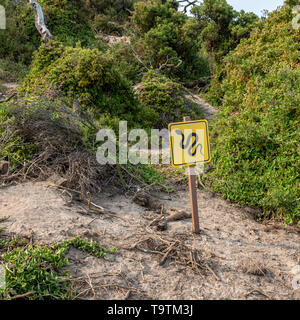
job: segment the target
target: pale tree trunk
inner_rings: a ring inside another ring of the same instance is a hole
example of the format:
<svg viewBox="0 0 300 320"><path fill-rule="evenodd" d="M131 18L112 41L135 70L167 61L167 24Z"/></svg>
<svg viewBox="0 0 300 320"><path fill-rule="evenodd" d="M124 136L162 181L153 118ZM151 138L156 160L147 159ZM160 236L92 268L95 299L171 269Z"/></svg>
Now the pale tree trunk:
<svg viewBox="0 0 300 320"><path fill-rule="evenodd" d="M51 33L46 26L43 12L42 8L38 2L34 0L29 0L31 7L34 10L35 14L35 25L43 40L43 41L47 42L49 40L54 39L54 38Z"/></svg>

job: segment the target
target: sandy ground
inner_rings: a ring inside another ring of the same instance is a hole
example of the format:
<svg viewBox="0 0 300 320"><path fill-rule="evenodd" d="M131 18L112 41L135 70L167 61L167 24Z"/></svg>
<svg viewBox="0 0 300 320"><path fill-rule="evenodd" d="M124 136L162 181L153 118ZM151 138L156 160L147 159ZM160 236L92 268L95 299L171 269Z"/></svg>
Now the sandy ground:
<svg viewBox="0 0 300 320"><path fill-rule="evenodd" d="M151 211L134 203L131 196L109 193L102 193L92 200L114 214L98 214L89 212L84 203L76 202L69 206L62 197L61 192L49 187L47 182L21 184L0 189L0 219L5 216L11 217L0 226L8 233L30 238L35 243L43 243L47 244L73 238L74 234L99 240L104 246L117 248L116 254L109 255L108 261L90 256L75 249L70 249L69 256L71 273L80 292L78 298L87 299L300 299L300 290L292 289L292 268L300 264L300 231L292 228L284 228L279 224L270 221L266 224L256 222L253 218L254 211L249 208L241 208L221 199L212 193L199 190L198 195L200 214L201 235L194 235L191 231L191 219L169 222L165 231L157 231L157 227L149 227L151 222L161 214ZM176 241L199 251L208 268L200 272L196 272L189 267L167 258L165 263L161 265L162 256L147 249L141 241L148 238ZM158 194L166 209L172 208L189 210L188 190L182 187L172 195Z"/></svg>

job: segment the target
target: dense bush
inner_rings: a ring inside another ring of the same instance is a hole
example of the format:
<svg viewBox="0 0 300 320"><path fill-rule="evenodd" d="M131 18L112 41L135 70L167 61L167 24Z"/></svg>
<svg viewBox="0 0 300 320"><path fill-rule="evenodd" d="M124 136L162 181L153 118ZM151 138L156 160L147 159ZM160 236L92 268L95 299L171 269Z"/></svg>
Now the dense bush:
<svg viewBox="0 0 300 320"><path fill-rule="evenodd" d="M247 13L243 11L238 12L234 10L232 6L227 3L226 0L204 0L199 6L195 6L192 10L192 13L195 17L198 23L197 30L199 30L201 40L204 47L214 62L219 64L224 56L238 45L241 39L249 37L251 30L255 27L261 26L262 24L258 17L253 13Z"/></svg>
<svg viewBox="0 0 300 320"><path fill-rule="evenodd" d="M28 66L20 62L15 62L11 60L8 58L0 58L0 84L2 80L6 82L15 82L22 81L26 75L28 71Z"/></svg>
<svg viewBox="0 0 300 320"><path fill-rule="evenodd" d="M40 43L40 37L36 30L34 23L34 14L29 8L26 1L23 0L19 1L18 6L14 1L4 0L0 0L0 5L4 6L6 10L6 30L0 30L0 58L5 59L9 59L15 62L29 64L31 60L33 51L39 47Z"/></svg>
<svg viewBox="0 0 300 320"><path fill-rule="evenodd" d="M123 76L130 80L133 85L140 82L144 73L147 71L145 67L141 61L139 61L132 47L136 45L135 43L134 45L124 42L119 43L112 46L108 49L109 53L113 56L115 66Z"/></svg>
<svg viewBox="0 0 300 320"><path fill-rule="evenodd" d="M192 119L200 118L203 116L200 110L185 98L183 89L181 85L171 80L165 76L157 74L151 69L143 78L142 82L137 87L137 92L140 103L142 104L153 113L152 117L155 128L166 128L170 122L181 121L183 117L188 112Z"/></svg>
<svg viewBox="0 0 300 320"><path fill-rule="evenodd" d="M93 29L97 33L115 34L120 35L124 33L124 25L129 19L130 13L133 9L134 0L98 0L91 2L86 0L86 6L88 6L90 10L91 24Z"/></svg>
<svg viewBox="0 0 300 320"><path fill-rule="evenodd" d="M0 160L8 160L10 164L11 168L9 169L13 170L17 167L24 164L28 160L32 157L36 150L35 144L30 141L25 141L24 137L16 132L16 130L8 130L12 125L15 129L15 117L11 114L10 109L4 105L0 110Z"/></svg>
<svg viewBox="0 0 300 320"><path fill-rule="evenodd" d="M22 89L28 94L35 92L39 94L43 93L51 96L53 92L62 93L72 101L78 99L84 109L92 112L95 119L99 119L103 117L110 118L119 118L128 121L130 126L147 126L152 124L151 115L141 108L134 96L133 88L125 77L121 75L115 66L114 58L109 52L105 53L96 49L84 49L80 47L64 47L61 43L55 42L51 42L47 44L43 44L35 55L30 73L25 80Z"/></svg>
<svg viewBox="0 0 300 320"><path fill-rule="evenodd" d="M43 9L46 20L47 26L56 39L63 42L68 45L74 45L77 41L81 41L82 45L86 45L90 43L91 39L93 39L94 35L89 23L88 14L88 9L85 5L86 1L82 0L71 1L69 0L40 0L39 2Z"/></svg>
<svg viewBox="0 0 300 320"><path fill-rule="evenodd" d="M128 19L130 12L133 8L133 0L96 0L92 1L80 0L50 0L41 0L39 1L44 11L44 13L47 19L47 25L57 40L64 42L67 45L73 45L79 40L83 46L95 47L102 44L97 42L94 36L99 32L108 34L115 33L119 34L123 32L123 28L122 26Z"/></svg>
<svg viewBox="0 0 300 320"><path fill-rule="evenodd" d="M150 1L140 1L136 3L132 18L135 30L142 45L138 46L137 51L147 64L162 71L171 76L179 78L183 80L189 79L190 80L197 79L208 74L209 70L206 60L199 54L200 50L200 45L198 42L198 34L196 26L196 20L178 11L178 4L174 1L152 0Z"/></svg>
<svg viewBox="0 0 300 320"><path fill-rule="evenodd" d="M253 32L248 40L244 40L225 60L223 79L220 84L211 88L210 95L218 98L213 101L220 101L221 112L214 123L211 134L213 146L213 164L217 169L209 174L208 179L213 189L222 193L224 197L240 203L262 208L265 215L275 213L277 217L283 218L288 223L300 221L299 206L299 175L300 161L299 156L300 128L300 31L294 30L291 23L292 19L291 8L286 5L284 8L271 14L262 31L257 29Z"/></svg>

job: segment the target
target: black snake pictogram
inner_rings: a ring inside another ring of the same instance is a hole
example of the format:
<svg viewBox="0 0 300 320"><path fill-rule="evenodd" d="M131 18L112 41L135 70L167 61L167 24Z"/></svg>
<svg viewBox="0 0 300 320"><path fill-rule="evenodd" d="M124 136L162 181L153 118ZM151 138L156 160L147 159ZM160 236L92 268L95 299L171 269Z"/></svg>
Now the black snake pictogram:
<svg viewBox="0 0 300 320"><path fill-rule="evenodd" d="M185 135L179 130L174 131L179 135L183 136L182 137L182 139L180 145L183 150L184 150L189 147L188 151L189 155L194 157L197 153L198 148L200 147L200 153L204 156L203 151L202 153L203 146L201 143L197 144L199 139L198 135L194 132L190 134L189 135L185 144ZM191 144L190 148L189 146L191 141L194 136L194 142ZM195 148L193 152L192 153L193 148Z"/></svg>

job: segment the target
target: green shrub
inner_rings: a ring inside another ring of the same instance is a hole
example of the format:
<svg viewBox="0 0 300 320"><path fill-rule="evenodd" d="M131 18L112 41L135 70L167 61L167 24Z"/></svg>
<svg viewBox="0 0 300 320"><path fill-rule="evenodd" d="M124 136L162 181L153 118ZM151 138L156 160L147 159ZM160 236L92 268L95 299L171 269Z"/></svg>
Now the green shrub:
<svg viewBox="0 0 300 320"><path fill-rule="evenodd" d="M54 300L69 299L72 295L72 287L66 272L61 275L57 271L69 263L65 256L67 248L61 248L54 250L47 247L35 246L30 245L23 248L16 248L9 252L2 255L1 259L6 265L6 270L5 274L6 278L6 284L7 288L4 290L0 290L0 296L2 295L4 299L10 299L12 296L32 293L27 297L31 300L42 300L49 299Z"/></svg>
<svg viewBox="0 0 300 320"><path fill-rule="evenodd" d="M207 178L213 189L222 193L225 198L247 205L262 208L264 217L274 214L288 223L299 223L300 218L299 201L299 173L300 163L299 154L300 132L300 68L300 31L293 30L292 23L291 7L285 6L284 8L271 14L268 19L262 31L255 30L248 40L244 40L235 50L226 57L223 69L223 80L210 88L210 96L215 96L220 103L221 112L213 124L211 132L212 148L213 152L212 157L213 164L216 168Z"/></svg>
<svg viewBox="0 0 300 320"><path fill-rule="evenodd" d="M22 63L19 62L19 63L12 61L7 58L0 58L0 81L2 80L8 82L17 82L22 81L25 77L28 71L29 71L27 66Z"/></svg>
<svg viewBox="0 0 300 320"><path fill-rule="evenodd" d="M110 53L113 57L115 66L120 73L129 80L133 85L140 82L143 74L146 69L144 65L139 61L135 55L131 45L127 43L122 42L117 44L110 47L109 50ZM135 40L131 39L131 43ZM137 43L132 46L138 45Z"/></svg>
<svg viewBox="0 0 300 320"><path fill-rule="evenodd" d="M130 13L133 9L134 0L96 0L90 5L92 10L90 10L91 21L91 25L93 29L97 33L101 33L121 35L124 33L125 29L124 25L129 19Z"/></svg>
<svg viewBox="0 0 300 320"><path fill-rule="evenodd" d="M152 112L152 122L156 128L166 128L170 122L181 121L183 116L190 115L192 119L199 118L203 116L200 110L186 99L184 95L183 87L179 84L162 75L157 74L151 69L143 78L142 82L137 87L138 98L141 104L145 106L148 110Z"/></svg>
<svg viewBox="0 0 300 320"><path fill-rule="evenodd" d="M128 80L120 74L116 67L114 58L112 54L102 52L96 49L84 49L80 47L65 47L61 44L56 42L51 42L47 44L43 44L35 56L32 65L31 70L24 83L21 89L28 94L35 92L37 94L47 93L50 89L59 92L61 92L71 100L78 99L84 109L93 113L94 119L100 119L104 117L117 118L128 121L130 126L151 125L151 118L139 105L134 96L133 90Z"/></svg>
<svg viewBox="0 0 300 320"><path fill-rule="evenodd" d="M262 27L262 21L253 13L247 13L243 11L238 12L234 10L232 6L228 4L226 0L204 0L199 6L195 6L191 11L197 21L197 25L194 29L198 30L203 47L205 48L211 59L217 65L221 63L223 57L236 47L243 38L248 38L252 30L256 27Z"/></svg>
<svg viewBox="0 0 300 320"><path fill-rule="evenodd" d="M66 45L74 46L78 41L83 46L89 46L95 48L104 48L105 46L101 40L95 38L91 23L92 15L94 15L93 6L87 2L83 0L74 1L70 0L40 0L39 2L43 10L47 27L57 40L62 42ZM0 30L0 58L8 58L16 62L21 62L27 64L31 62L33 52L41 45L41 38L35 26L35 21L34 12L30 7L28 0L19 0L18 2L6 0L0 0L0 5L4 6L6 10L7 22L7 30Z"/></svg>
<svg viewBox="0 0 300 320"><path fill-rule="evenodd" d="M75 45L79 40L83 46L87 46L95 41L94 35L89 20L89 12L90 8L86 6L86 1L82 0L78 0L74 1L70 0L40 0L39 2L43 9L46 21L47 27L57 40L62 42L66 45Z"/></svg>
<svg viewBox="0 0 300 320"><path fill-rule="evenodd" d="M98 258L108 259L107 254L112 254L116 252L116 248L108 249L102 247L100 243L91 239L89 240L75 236L72 240L57 243L51 246L29 245L25 243L17 238L13 239L0 240L0 249L4 248L7 252L1 255L1 259L5 264L5 271L6 289L0 289L0 299L4 299L9 300L18 296L22 296L30 300L61 300L72 299L75 291L71 282L71 277L68 270L62 268L68 266L69 262L66 256L71 246Z"/></svg>
<svg viewBox="0 0 300 320"><path fill-rule="evenodd" d="M9 108L3 106L0 110L0 159L4 159L9 161L11 166L10 169L13 170L17 167L24 164L27 160L31 159L36 150L36 147L34 143L30 141L26 141L23 136L19 134L14 130L7 130L10 126L15 124L15 118L10 112Z"/></svg>
<svg viewBox="0 0 300 320"><path fill-rule="evenodd" d="M197 24L195 18L190 18L183 13L178 11L178 4L174 1L150 0L152 1L140 1L136 3L132 18L135 30L138 34L139 44L136 51L144 60L146 64L150 65L155 69L159 69L170 76L178 78L182 80L193 80L209 74L209 69L207 61L199 54L200 50L200 44L198 40Z"/></svg>
<svg viewBox="0 0 300 320"><path fill-rule="evenodd" d="M40 37L35 27L34 20L34 15L28 6L28 1L20 0L17 5L14 1L4 0L0 0L0 5L4 6L6 11L6 30L0 30L0 58L4 59L8 59L18 63L29 64L31 60L32 54L40 45Z"/></svg>

